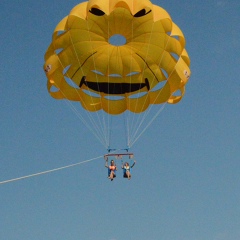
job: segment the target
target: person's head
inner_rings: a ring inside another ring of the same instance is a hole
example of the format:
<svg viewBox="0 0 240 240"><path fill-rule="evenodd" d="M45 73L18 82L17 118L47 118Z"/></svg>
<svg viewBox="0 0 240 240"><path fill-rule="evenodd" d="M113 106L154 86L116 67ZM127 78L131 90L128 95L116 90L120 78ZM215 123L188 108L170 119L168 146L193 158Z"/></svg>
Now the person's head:
<svg viewBox="0 0 240 240"><path fill-rule="evenodd" d="M113 166L114 164L114 160L111 160L110 164Z"/></svg>
<svg viewBox="0 0 240 240"><path fill-rule="evenodd" d="M127 162L125 162L125 166L129 166L129 163Z"/></svg>

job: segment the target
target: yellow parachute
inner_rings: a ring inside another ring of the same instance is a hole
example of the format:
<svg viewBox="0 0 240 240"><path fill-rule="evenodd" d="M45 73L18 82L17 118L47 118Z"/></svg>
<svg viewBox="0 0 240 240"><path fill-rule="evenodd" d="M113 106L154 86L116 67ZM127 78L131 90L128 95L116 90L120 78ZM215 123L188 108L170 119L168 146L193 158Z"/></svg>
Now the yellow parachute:
<svg viewBox="0 0 240 240"><path fill-rule="evenodd" d="M127 110L136 113L140 113L146 110L151 104L178 103L184 94L186 84L190 75L190 60L185 47L185 37L177 25L173 23L168 13L162 8L153 4L148 0L90 0L74 7L68 16L59 23L54 31L51 43L45 55L44 69L48 80L48 90L52 97L59 99L67 99L73 101L79 101L85 109L92 112L102 110L110 114L120 114ZM121 36L125 41L120 44L114 44L111 40L115 36Z"/></svg>

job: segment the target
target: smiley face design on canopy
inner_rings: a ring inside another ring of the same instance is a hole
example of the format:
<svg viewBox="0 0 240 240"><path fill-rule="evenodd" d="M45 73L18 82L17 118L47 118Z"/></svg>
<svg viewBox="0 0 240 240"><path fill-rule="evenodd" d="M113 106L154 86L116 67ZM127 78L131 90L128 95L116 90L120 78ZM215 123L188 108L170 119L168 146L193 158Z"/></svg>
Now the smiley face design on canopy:
<svg viewBox="0 0 240 240"><path fill-rule="evenodd" d="M188 81L190 74L190 60L185 49L185 40L181 31L165 10L147 0L90 0L74 7L68 16L59 23L54 31L52 41L45 55L44 69L48 79L48 90L52 97L59 99L65 98L74 101L79 101L87 111L97 111L102 109L109 114L120 114L127 110L137 113L145 111L150 104L175 103L180 101L185 91L185 85ZM114 39L117 35L122 42L114 43Z"/></svg>

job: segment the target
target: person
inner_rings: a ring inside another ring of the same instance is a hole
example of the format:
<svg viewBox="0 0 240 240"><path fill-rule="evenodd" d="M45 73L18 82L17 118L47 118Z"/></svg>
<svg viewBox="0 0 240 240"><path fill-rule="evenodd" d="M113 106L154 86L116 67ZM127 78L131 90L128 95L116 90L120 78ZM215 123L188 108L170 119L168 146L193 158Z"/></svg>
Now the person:
<svg viewBox="0 0 240 240"><path fill-rule="evenodd" d="M111 160L109 167L108 164L108 159L106 159L105 166L107 169L108 167L108 177L112 182L113 180L116 176L117 167L114 161L115 160Z"/></svg>
<svg viewBox="0 0 240 240"><path fill-rule="evenodd" d="M128 162L125 162L122 166L123 172L123 176L124 178L128 178L129 181L131 178L131 168L135 165L136 161L135 159L134 162L131 167Z"/></svg>

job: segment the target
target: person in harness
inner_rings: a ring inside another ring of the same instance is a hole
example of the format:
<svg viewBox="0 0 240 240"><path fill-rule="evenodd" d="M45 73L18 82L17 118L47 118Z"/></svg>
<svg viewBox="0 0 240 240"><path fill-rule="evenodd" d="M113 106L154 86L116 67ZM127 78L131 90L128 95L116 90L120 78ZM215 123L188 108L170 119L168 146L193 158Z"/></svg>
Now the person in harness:
<svg viewBox="0 0 240 240"><path fill-rule="evenodd" d="M108 164L108 159L106 159L105 166L107 169L108 167L108 177L112 182L113 180L116 176L117 167L114 161L115 160L111 160L109 167Z"/></svg>
<svg viewBox="0 0 240 240"><path fill-rule="evenodd" d="M129 181L131 178L131 168L133 168L134 164L135 166L136 160L134 160L134 163L130 166L128 162L125 162L123 165L122 163L123 175L124 178L128 178Z"/></svg>

